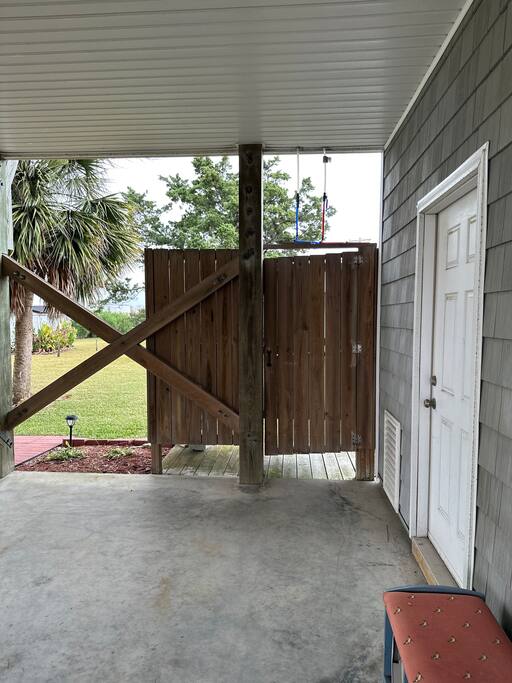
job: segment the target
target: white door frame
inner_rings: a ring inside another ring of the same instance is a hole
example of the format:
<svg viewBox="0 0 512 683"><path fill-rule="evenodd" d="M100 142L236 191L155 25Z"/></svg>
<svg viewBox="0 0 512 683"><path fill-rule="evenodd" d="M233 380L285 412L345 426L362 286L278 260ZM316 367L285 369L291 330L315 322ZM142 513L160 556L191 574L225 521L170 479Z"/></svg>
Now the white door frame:
<svg viewBox="0 0 512 683"><path fill-rule="evenodd" d="M472 451L472 461L467 516L467 533L468 545L464 576L464 587L471 588L473 575L479 423L485 256L487 212L487 190L488 142L469 158L455 171L417 203L416 270L414 305L412 408L411 431L411 446L410 537L425 537L428 533L430 452L430 410L424 409L423 400L430 396L434 313L436 242L437 214L470 191L477 189L477 211L475 269L475 300L474 323L475 334Z"/></svg>

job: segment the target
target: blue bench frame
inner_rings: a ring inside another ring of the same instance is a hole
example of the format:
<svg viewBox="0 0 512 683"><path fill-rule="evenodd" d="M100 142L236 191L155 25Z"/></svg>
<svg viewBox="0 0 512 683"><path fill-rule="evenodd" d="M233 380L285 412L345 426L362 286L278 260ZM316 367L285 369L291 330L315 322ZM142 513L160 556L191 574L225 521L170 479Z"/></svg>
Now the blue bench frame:
<svg viewBox="0 0 512 683"><path fill-rule="evenodd" d="M454 594L469 595L475 597L479 597L485 601L485 597L482 593L457 587L436 585L411 585L400 587L392 588L385 592L429 593ZM384 683L391 683L392 679L392 668L395 649L395 644L394 637L389 619L386 610L385 613L384 636L384 674L383 679ZM404 682L408 682L404 674Z"/></svg>

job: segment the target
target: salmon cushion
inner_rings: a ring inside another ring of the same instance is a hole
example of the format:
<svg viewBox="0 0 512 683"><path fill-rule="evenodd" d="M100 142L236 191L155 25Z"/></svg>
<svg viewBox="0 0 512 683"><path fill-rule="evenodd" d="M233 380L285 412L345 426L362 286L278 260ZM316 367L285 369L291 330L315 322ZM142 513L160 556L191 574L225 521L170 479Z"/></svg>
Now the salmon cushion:
<svg viewBox="0 0 512 683"><path fill-rule="evenodd" d="M474 682L491 683L512 681L512 644L482 599L476 596L435 593L413 593L396 591L383 593L386 611L409 683L439 683L470 680Z"/></svg>

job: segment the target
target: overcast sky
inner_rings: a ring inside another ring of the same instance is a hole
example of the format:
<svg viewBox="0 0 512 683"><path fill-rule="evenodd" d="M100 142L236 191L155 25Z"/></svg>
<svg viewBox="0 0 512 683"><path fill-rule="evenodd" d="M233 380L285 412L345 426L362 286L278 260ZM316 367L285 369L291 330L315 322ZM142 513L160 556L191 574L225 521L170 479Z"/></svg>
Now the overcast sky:
<svg viewBox="0 0 512 683"><path fill-rule="evenodd" d="M381 153L366 154L331 154L332 159L327 169L327 191L329 203L338 211L330 220L331 228L327 236L329 241L341 241L360 240L377 242L379 231L381 174ZM165 184L159 179L161 175L174 175L178 173L185 178L193 178L192 158L181 158L114 159L109 172L110 192L124 192L129 186L140 192L147 192L149 198L161 206L166 205ZM300 156L300 177L310 176L319 196L323 194L323 169L322 154ZM289 187L290 194L294 194L297 184L296 155L281 156L281 168L291 176ZM124 274L134 282L143 283L144 279L143 268L128 268ZM141 292L131 303L118 308L140 307L144 305L144 296ZM238 171L238 157L231 157L233 169Z"/></svg>
<svg viewBox="0 0 512 683"><path fill-rule="evenodd" d="M332 227L326 239L333 241L360 239L377 242L379 227L381 169L381 154L371 154L340 154L332 155L332 161L327 168L327 191L329 202L338 211L330 221ZM194 177L191 158L156 158L154 159L118 159L113 161L110 171L110 187L112 192L122 192L129 186L140 192L148 191L148 197L161 205L166 204L165 184L159 180L159 175L173 175L177 173L186 178ZM304 155L300 157L300 176L310 176L320 196L323 192L323 170L322 155ZM281 168L291 176L289 187L291 195L296 189L296 155L292 156L281 156ZM238 169L238 157L232 157L233 170Z"/></svg>

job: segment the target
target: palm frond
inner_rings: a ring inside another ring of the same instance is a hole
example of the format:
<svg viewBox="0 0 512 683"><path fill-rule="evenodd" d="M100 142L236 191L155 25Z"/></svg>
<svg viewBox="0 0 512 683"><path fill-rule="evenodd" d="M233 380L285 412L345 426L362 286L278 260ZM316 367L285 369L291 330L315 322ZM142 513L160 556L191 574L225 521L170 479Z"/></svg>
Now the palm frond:
<svg viewBox="0 0 512 683"><path fill-rule="evenodd" d="M108 280L119 275L123 268L137 257L139 251L136 229L129 217L128 207L125 202L113 195L103 196L102 191L106 185L106 162L99 160L34 160L19 162L13 183L14 257L72 298L86 300L94 297L96 291ZM20 289L13 286L11 302L13 310L18 310L21 304Z"/></svg>

